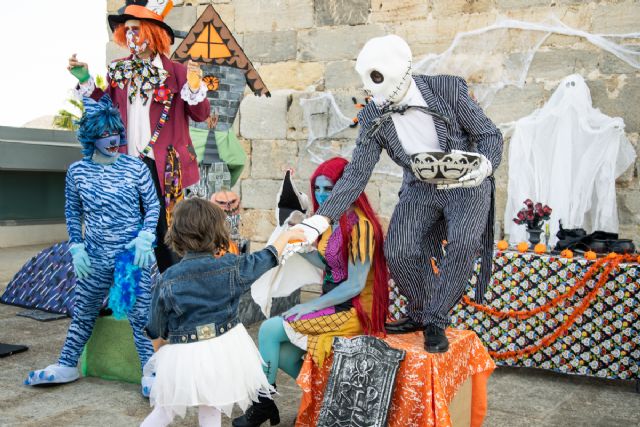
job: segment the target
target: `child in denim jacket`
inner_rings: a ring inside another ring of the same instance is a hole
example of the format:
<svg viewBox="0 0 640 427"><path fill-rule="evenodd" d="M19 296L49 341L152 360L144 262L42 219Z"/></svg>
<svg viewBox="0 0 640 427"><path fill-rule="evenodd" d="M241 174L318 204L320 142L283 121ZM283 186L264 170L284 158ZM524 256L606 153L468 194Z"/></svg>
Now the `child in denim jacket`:
<svg viewBox="0 0 640 427"><path fill-rule="evenodd" d="M236 402L243 410L260 396L269 396L274 391L263 372L260 354L238 317L239 299L257 278L278 264L280 255L289 241L304 240L303 232L286 230L272 245L251 254L238 256L229 253L216 257L229 246L229 238L225 223L225 214L220 208L205 200L191 199L180 202L176 207L172 224L166 236L166 243L183 257L182 261L166 270L152 292L151 314L145 332L152 340L156 352L144 369L156 372L156 379L151 391L150 402L154 409L141 426L167 426L176 415L184 416L187 406L198 406L200 426L221 426L221 411L230 417L233 406Z"/></svg>

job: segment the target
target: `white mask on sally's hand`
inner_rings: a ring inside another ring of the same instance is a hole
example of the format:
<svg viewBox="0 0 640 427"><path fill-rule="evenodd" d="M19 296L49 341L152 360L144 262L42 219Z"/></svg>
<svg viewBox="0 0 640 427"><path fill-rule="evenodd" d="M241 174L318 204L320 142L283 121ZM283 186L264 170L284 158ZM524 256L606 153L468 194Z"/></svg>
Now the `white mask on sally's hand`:
<svg viewBox="0 0 640 427"><path fill-rule="evenodd" d="M362 49L358 56L355 67L362 80L365 90L371 94L375 103L380 106L390 103L397 103L403 99L410 85L412 56L410 48L402 38L396 35L388 35L370 39Z"/></svg>

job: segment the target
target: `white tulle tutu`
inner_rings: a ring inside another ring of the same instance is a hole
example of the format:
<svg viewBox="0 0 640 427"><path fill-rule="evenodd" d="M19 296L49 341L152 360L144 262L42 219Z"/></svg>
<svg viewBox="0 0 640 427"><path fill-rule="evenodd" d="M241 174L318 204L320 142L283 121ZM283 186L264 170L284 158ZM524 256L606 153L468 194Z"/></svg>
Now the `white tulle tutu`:
<svg viewBox="0 0 640 427"><path fill-rule="evenodd" d="M150 394L150 402L152 406L160 406L173 411L175 415L185 416L186 407L204 405L216 407L229 417L235 403L244 411L252 401L257 401L259 389L265 393L270 393L272 389L262 369L263 361L253 341L242 324L239 324L221 336L207 340L184 344L168 344L161 347L150 360L146 368L156 370L156 379Z"/></svg>

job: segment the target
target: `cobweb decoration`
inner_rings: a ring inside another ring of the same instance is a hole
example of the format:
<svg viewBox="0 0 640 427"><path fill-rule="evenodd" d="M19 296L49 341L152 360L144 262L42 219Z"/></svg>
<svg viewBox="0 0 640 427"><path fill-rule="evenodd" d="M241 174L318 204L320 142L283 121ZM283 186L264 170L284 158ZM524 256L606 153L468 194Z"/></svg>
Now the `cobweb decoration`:
<svg viewBox="0 0 640 427"><path fill-rule="evenodd" d="M490 105L498 91L508 86L523 87L532 61L537 51L551 34L581 37L596 46L614 55L634 68L640 69L640 45L621 44L632 39L640 39L640 32L623 34L593 34L567 26L553 15L546 22L537 23L508 19L499 19L492 25L482 28L457 34L448 49L439 54L428 55L417 61L413 66L415 74L452 74L464 77L469 84L470 88L480 105L485 109ZM309 130L307 148L312 161L319 163L337 155L349 158L353 147L353 141L343 146L335 142L326 140L348 128L352 121L343 114L331 93L326 92L309 99L300 100L305 121ZM401 172L383 159L373 172L379 173L397 175ZM498 123L499 128L509 133L512 123Z"/></svg>

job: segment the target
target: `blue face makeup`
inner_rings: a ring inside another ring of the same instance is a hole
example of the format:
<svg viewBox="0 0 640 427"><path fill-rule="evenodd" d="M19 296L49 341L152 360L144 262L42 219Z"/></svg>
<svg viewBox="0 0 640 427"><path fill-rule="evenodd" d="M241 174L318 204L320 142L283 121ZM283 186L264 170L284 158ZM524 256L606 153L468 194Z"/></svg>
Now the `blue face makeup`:
<svg viewBox="0 0 640 427"><path fill-rule="evenodd" d="M114 157L118 155L118 150L120 146L120 134L110 135L102 137L96 140L95 143L96 150L97 150L103 155L109 157Z"/></svg>
<svg viewBox="0 0 640 427"><path fill-rule="evenodd" d="M315 182L314 193L316 200L320 206L326 201L330 194L333 189L334 184L327 176L321 175L316 178Z"/></svg>

